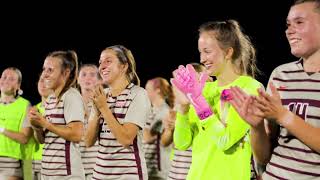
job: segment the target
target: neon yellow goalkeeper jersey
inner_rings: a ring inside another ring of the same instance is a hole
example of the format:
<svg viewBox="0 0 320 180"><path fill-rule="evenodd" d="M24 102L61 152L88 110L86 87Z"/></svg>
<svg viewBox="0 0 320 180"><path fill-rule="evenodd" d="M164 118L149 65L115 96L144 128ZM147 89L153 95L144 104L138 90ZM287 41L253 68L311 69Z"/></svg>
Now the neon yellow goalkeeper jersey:
<svg viewBox="0 0 320 180"><path fill-rule="evenodd" d="M246 76L241 76L233 82L225 86L219 88L217 80L216 82L207 82L203 91L203 95L214 111L213 115L203 120L199 119L193 107L190 108L188 114L184 115L177 113L176 125L174 135L174 142L177 148L184 151L192 145L192 163L187 178L189 180L203 179L218 180L249 180L251 172L250 165L252 153L249 138L249 131L250 127L238 114L235 110L228 102L221 105L220 95L223 90L231 87L229 86L237 86L239 87L249 94L257 95L257 89L262 87L261 83L250 77Z"/></svg>

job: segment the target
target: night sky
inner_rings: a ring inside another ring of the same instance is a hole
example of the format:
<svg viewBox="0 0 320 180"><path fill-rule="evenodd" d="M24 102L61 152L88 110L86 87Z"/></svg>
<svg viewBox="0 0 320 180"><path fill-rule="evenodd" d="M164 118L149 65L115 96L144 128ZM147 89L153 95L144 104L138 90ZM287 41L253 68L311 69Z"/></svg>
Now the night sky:
<svg viewBox="0 0 320 180"><path fill-rule="evenodd" d="M99 4L81 2L77 5L53 2L46 4L13 4L7 7L1 6L4 11L0 12L1 31L1 57L0 70L10 66L14 66L20 69L23 75L22 89L25 91L23 96L34 104L40 100L36 88L37 81L42 68L43 61L48 53L55 50L64 50L73 49L78 53L79 63L97 63L101 52L105 47L118 44L122 44L131 50L137 63L137 70L143 86L148 79L159 76L170 78L172 72L178 65L193 62L199 62L199 55L197 47L198 26L207 21L234 19L239 21L246 34L250 36L257 50L258 56L258 66L263 73L258 79L266 85L270 73L276 66L297 59L290 54L290 49L284 33L287 14L292 1L287 0L269 1L243 1L228 1L207 3L195 1L187 4L173 5L172 3L154 2L136 4L119 1L112 3L107 2Z"/></svg>

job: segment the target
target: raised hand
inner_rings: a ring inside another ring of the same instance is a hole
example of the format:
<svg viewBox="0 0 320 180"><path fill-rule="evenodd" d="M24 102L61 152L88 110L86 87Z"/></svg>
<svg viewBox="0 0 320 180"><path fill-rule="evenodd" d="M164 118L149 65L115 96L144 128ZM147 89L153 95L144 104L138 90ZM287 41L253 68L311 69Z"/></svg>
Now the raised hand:
<svg viewBox="0 0 320 180"><path fill-rule="evenodd" d="M175 126L176 115L176 111L172 110L170 110L167 116L163 119L162 123L163 123L165 129L172 130L174 130Z"/></svg>
<svg viewBox="0 0 320 180"><path fill-rule="evenodd" d="M213 113L210 106L209 105L206 101L202 94L202 91L204 87L206 81L208 77L208 75L204 73L201 73L198 81L197 74L192 65L188 64L185 69L185 67L181 65L180 65L178 69L173 72L174 79L172 80L172 84L183 93L186 95L194 107L200 119L202 120L208 117L213 114Z"/></svg>
<svg viewBox="0 0 320 180"><path fill-rule="evenodd" d="M249 95L243 91L243 90L238 87L231 87L230 90L231 93L233 98L229 101L232 106L233 106L240 116L243 119L249 124L253 127L257 127L262 124L263 124L264 120L263 114L257 106L257 103L254 97Z"/></svg>
<svg viewBox="0 0 320 180"><path fill-rule="evenodd" d="M97 109L97 110L101 112L101 109L105 107L107 107L107 99L106 94L105 94L102 86L100 85L95 89L94 90L92 94L92 98L91 96L93 102Z"/></svg>
<svg viewBox="0 0 320 180"><path fill-rule="evenodd" d="M257 105L263 114L264 117L268 119L270 119L277 120L281 118L281 116L285 114L284 112L288 111L282 105L280 95L277 90L273 83L270 83L271 95L267 94L266 92L261 89L259 89L259 97L255 99L257 99Z"/></svg>
<svg viewBox="0 0 320 180"><path fill-rule="evenodd" d="M189 109L190 102L186 95L177 88L172 82L173 78L171 78L172 88L174 96L174 103L177 109L180 113L185 114Z"/></svg>
<svg viewBox="0 0 320 180"><path fill-rule="evenodd" d="M173 85L176 87L187 96L191 96L191 98L196 98L201 95L202 95L202 90L208 77L208 75L204 73L201 73L198 81L197 77L197 73L193 67L192 65L188 64L185 69L185 67L181 65L180 65L178 69L173 72L174 79L172 81Z"/></svg>
<svg viewBox="0 0 320 180"><path fill-rule="evenodd" d="M46 128L49 122L39 113L36 107L31 107L28 112L28 115L27 115L30 122L33 127L38 128Z"/></svg>

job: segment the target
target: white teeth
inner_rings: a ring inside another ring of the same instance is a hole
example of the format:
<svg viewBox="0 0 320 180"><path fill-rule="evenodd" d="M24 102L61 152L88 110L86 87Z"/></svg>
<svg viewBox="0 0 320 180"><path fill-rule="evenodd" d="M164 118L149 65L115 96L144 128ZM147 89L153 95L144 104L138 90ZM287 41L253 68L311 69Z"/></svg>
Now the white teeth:
<svg viewBox="0 0 320 180"><path fill-rule="evenodd" d="M292 39L288 41L290 42L288 43L292 44L296 43L300 41L300 39Z"/></svg>
<svg viewBox="0 0 320 180"><path fill-rule="evenodd" d="M47 88L49 87L50 81L51 80L45 80L44 83Z"/></svg>
<svg viewBox="0 0 320 180"><path fill-rule="evenodd" d="M108 75L109 71L102 71L102 75Z"/></svg>

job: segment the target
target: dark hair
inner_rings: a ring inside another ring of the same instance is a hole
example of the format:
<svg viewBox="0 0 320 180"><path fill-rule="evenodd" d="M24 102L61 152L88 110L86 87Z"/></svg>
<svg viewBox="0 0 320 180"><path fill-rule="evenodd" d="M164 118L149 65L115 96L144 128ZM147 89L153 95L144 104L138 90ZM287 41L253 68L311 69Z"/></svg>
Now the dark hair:
<svg viewBox="0 0 320 180"><path fill-rule="evenodd" d="M157 77L150 80L148 81L152 82L152 84L154 89L159 88L160 90L160 95L164 98L166 102L169 106L171 108L173 108L174 104L174 96L173 91L171 86L167 80L161 77Z"/></svg>
<svg viewBox="0 0 320 180"><path fill-rule="evenodd" d="M298 5L301 4L310 2L311 3L315 3L315 8L318 12L319 14L320 12L320 0L295 0L292 6Z"/></svg>
<svg viewBox="0 0 320 180"><path fill-rule="evenodd" d="M199 29L200 34L204 32L215 32L213 34L218 41L219 47L223 49L223 50L227 50L227 48L233 48L232 62L236 67L239 72L237 73L248 75L254 77L259 73L259 71L256 65L256 52L254 47L251 42L249 37L243 33L239 24L236 20L229 20L225 21L220 21L208 22L201 25Z"/></svg>
<svg viewBox="0 0 320 180"><path fill-rule="evenodd" d="M110 49L114 51L121 64L128 64L128 68L126 74L126 76L129 82L133 83L136 85L140 86L140 80L136 72L136 65L135 60L131 51L125 47L121 45L115 45L113 46L108 47L103 51Z"/></svg>
<svg viewBox="0 0 320 180"><path fill-rule="evenodd" d="M72 50L67 50L69 51L56 51L49 53L47 57L52 57L57 58L61 60L61 73L68 69L70 70L70 74L62 90L58 96L57 98L60 99L61 95L63 95L70 87L74 87L76 86L76 82L78 75L78 60L76 52Z"/></svg>

